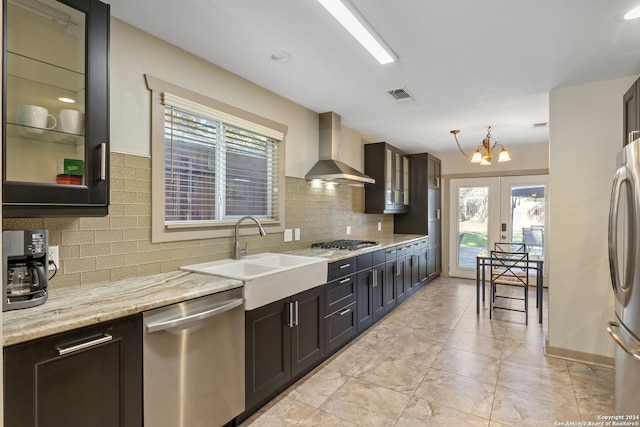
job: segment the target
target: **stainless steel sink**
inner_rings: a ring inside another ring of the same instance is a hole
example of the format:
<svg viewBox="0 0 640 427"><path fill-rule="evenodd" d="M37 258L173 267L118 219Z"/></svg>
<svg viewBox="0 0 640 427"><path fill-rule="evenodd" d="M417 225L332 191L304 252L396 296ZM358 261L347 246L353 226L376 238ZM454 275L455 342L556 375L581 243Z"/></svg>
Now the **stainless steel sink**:
<svg viewBox="0 0 640 427"><path fill-rule="evenodd" d="M327 259L277 253L264 253L245 257L239 260L229 259L185 266L180 268L189 271L214 275L244 281L245 310L251 310L278 300L326 283L327 279Z"/></svg>

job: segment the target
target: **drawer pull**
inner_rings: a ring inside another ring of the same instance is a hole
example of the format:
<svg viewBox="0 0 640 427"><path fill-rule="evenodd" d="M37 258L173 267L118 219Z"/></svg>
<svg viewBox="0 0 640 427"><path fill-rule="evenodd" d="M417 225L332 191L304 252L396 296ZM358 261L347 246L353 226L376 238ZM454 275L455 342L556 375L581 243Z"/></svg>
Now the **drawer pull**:
<svg viewBox="0 0 640 427"><path fill-rule="evenodd" d="M396 252L395 248L394 250L389 251L386 253L392 254L396 253Z"/></svg>
<svg viewBox="0 0 640 427"><path fill-rule="evenodd" d="M339 283L341 284L349 282L352 279L350 278L346 278L342 280Z"/></svg>
<svg viewBox="0 0 640 427"><path fill-rule="evenodd" d="M60 356L72 353L78 351L82 350L108 342L112 341L113 339L112 335L108 334L103 334L103 336L98 338L94 338L89 340L81 343L68 346L56 346L56 350L57 350Z"/></svg>
<svg viewBox="0 0 640 427"><path fill-rule="evenodd" d="M350 312L352 310L349 308L346 309L338 313L339 316L342 316Z"/></svg>
<svg viewBox="0 0 640 427"><path fill-rule="evenodd" d="M347 268L351 266L351 264L347 263L349 264L344 264L340 266L339 265L339 269L342 269Z"/></svg>

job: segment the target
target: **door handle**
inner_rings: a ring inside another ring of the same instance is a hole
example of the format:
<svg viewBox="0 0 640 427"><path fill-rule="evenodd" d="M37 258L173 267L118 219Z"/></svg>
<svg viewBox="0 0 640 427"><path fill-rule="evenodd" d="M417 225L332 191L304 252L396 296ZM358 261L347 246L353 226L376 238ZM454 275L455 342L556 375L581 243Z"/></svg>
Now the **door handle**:
<svg viewBox="0 0 640 427"><path fill-rule="evenodd" d="M106 180L106 164L107 146L106 142L104 142L100 144L100 174L99 179L103 181Z"/></svg>
<svg viewBox="0 0 640 427"><path fill-rule="evenodd" d="M616 322L609 322L609 327L607 327L607 330L616 343L627 353L637 360L640 360L640 344L636 342L633 343L632 346L628 345L623 339L618 332L619 327L621 332L626 332L623 327Z"/></svg>
<svg viewBox="0 0 640 427"><path fill-rule="evenodd" d="M628 238L630 242L635 242L636 236L635 215L633 208L629 178L627 174L627 168L623 166L616 171L613 183L608 222L608 246L609 262L612 285L614 292L616 298L621 305L626 306L629 296L626 292L630 285L631 275L633 264L635 260L635 245L628 245L628 253L627 260L634 260L625 264L625 271L624 284L620 279L620 272L618 266L618 244L617 240L618 230L618 217L620 198L623 183L627 181L627 194L629 214L629 219L628 223L629 229Z"/></svg>
<svg viewBox="0 0 640 427"><path fill-rule="evenodd" d="M102 344L113 340L112 335L104 333L101 337L97 338L93 338L87 341L77 344L66 346L55 346L60 356L61 356L82 350Z"/></svg>
<svg viewBox="0 0 640 427"><path fill-rule="evenodd" d="M289 317L287 324L288 327L293 328L294 324L294 320L293 315L294 317L293 308L293 304L294 303L290 302L288 304L289 311L288 309L288 319Z"/></svg>
<svg viewBox="0 0 640 427"><path fill-rule="evenodd" d="M235 298L225 304L194 314L176 319L172 319L146 324L146 331L150 333L180 326L192 322L209 318L223 313L237 307L241 306L244 302L244 298Z"/></svg>
<svg viewBox="0 0 640 427"><path fill-rule="evenodd" d="M299 302L297 301L296 300L294 304L295 310L295 321L294 325L296 326L299 325Z"/></svg>

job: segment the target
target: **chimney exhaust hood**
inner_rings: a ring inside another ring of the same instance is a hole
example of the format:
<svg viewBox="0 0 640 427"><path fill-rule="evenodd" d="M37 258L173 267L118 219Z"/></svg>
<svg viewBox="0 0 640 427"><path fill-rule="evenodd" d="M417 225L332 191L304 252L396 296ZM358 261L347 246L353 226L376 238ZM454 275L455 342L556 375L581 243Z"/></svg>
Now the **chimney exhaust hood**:
<svg viewBox="0 0 640 427"><path fill-rule="evenodd" d="M341 117L333 111L319 114L319 160L306 175L304 179L311 180L320 180L341 183L353 184L360 183L375 183L374 179L364 174L340 161L335 159L338 150L340 145L341 131Z"/></svg>

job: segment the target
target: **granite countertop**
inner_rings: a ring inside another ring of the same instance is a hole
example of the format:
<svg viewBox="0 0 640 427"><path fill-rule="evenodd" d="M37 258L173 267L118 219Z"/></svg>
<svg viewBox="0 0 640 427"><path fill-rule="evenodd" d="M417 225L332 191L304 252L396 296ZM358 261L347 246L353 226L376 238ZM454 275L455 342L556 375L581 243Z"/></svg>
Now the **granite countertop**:
<svg viewBox="0 0 640 427"><path fill-rule="evenodd" d="M155 308L243 286L243 282L216 276L178 270L173 272L107 282L64 287L59 289L51 289L46 304L26 309L3 312L3 347L131 315ZM372 252L396 245L422 239L427 236L421 235L395 234L372 239L380 242L380 246L351 251L308 248L289 252L298 255L325 258L332 262Z"/></svg>
<svg viewBox="0 0 640 427"><path fill-rule="evenodd" d="M48 300L42 305L25 309L3 312L3 346L6 346L127 316L151 309L243 286L243 282L236 280L178 270L173 272L109 282L66 287L50 290Z"/></svg>
<svg viewBox="0 0 640 427"><path fill-rule="evenodd" d="M327 258L329 263L376 251L400 244L423 239L427 237L426 235L400 234L394 234L368 239L359 239L362 240L374 240L380 242L380 246L366 248L352 251L346 250L319 249L311 248L302 249L288 252L289 254L304 256Z"/></svg>

